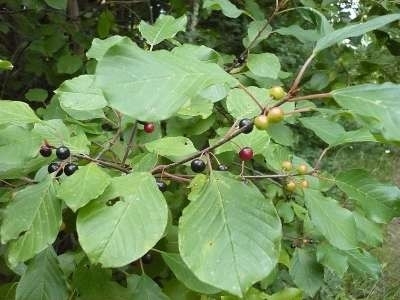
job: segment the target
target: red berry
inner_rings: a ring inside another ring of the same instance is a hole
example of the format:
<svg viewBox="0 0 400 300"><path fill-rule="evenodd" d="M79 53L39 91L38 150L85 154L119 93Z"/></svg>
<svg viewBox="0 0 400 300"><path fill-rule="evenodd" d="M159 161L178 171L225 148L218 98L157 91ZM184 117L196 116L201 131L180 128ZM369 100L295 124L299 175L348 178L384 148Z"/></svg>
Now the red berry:
<svg viewBox="0 0 400 300"><path fill-rule="evenodd" d="M245 147L241 149L239 153L239 156L242 161L247 161L252 159L253 157L253 150L249 147Z"/></svg>
<svg viewBox="0 0 400 300"><path fill-rule="evenodd" d="M154 123L150 122L151 123L145 123L144 126L144 131L147 133L152 133L154 131L155 127Z"/></svg>

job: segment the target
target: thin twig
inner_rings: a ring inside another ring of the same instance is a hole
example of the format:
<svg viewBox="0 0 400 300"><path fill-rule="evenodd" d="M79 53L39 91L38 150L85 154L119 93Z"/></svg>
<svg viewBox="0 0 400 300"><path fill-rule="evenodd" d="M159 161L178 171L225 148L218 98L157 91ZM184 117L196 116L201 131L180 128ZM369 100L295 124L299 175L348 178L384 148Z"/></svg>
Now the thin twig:
<svg viewBox="0 0 400 300"><path fill-rule="evenodd" d="M314 170L316 171L320 169L320 165L323 158L330 149L330 147L326 147L321 153L318 159L317 160L314 165Z"/></svg>
<svg viewBox="0 0 400 300"><path fill-rule="evenodd" d="M238 86L253 100L257 105L260 109L262 112L264 109L264 107L256 98L244 85L239 82L239 85Z"/></svg>
<svg viewBox="0 0 400 300"><path fill-rule="evenodd" d="M131 151L131 149L133 146L134 137L135 137L137 129L137 121L135 122L130 134L127 145L123 158L121 162L122 165L124 165Z"/></svg>
<svg viewBox="0 0 400 300"><path fill-rule="evenodd" d="M167 172L163 172L161 175L161 177L167 177L174 180L179 182L190 183L191 181L190 179L179 176L175 174L172 174Z"/></svg>
<svg viewBox="0 0 400 300"><path fill-rule="evenodd" d="M96 159L102 158L101 157L104 153L108 152L115 143L119 137L121 133L121 129L119 126L115 134L111 140L109 140L107 146L105 147L97 154Z"/></svg>
<svg viewBox="0 0 400 300"><path fill-rule="evenodd" d="M288 94L290 95L294 93L295 90L297 90L299 84L306 70L312 61L315 56L315 55L313 52L307 59L301 68L292 85L289 90Z"/></svg>
<svg viewBox="0 0 400 300"><path fill-rule="evenodd" d="M307 95L296 97L291 98L287 101L290 102L294 102L304 100L322 99L326 98L330 98L333 96L329 93L322 93L318 94L315 94Z"/></svg>
<svg viewBox="0 0 400 300"><path fill-rule="evenodd" d="M131 170L131 168L127 166L128 167L124 167L119 164L103 160L90 157L90 156L83 154L75 154L72 156L81 159L83 159L100 164L100 165L118 170L127 174L129 174Z"/></svg>

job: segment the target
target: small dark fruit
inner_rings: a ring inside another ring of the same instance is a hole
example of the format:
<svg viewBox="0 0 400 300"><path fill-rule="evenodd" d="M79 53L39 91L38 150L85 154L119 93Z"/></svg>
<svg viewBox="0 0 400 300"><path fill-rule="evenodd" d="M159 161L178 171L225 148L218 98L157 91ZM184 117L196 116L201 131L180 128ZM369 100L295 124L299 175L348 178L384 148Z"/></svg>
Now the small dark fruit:
<svg viewBox="0 0 400 300"><path fill-rule="evenodd" d="M153 258L152 259L152 254L149 252L147 253L143 256L141 258L142 263L146 264L150 264L151 263Z"/></svg>
<svg viewBox="0 0 400 300"><path fill-rule="evenodd" d="M42 145L39 152L40 152L40 153L43 157L47 157L51 156L52 152L52 149L49 147L45 145Z"/></svg>
<svg viewBox="0 0 400 300"><path fill-rule="evenodd" d="M203 160L199 159L193 159L191 163L191 168L193 172L199 173L205 170L206 166L205 162Z"/></svg>
<svg viewBox="0 0 400 300"><path fill-rule="evenodd" d="M78 166L76 164L72 163L69 163L64 166L64 171L65 175L69 176L73 174L74 172L78 170Z"/></svg>
<svg viewBox="0 0 400 300"><path fill-rule="evenodd" d="M247 134L251 132L253 129L253 123L250 119L244 118L239 121L239 127L240 129L244 128L246 129L242 132L246 134Z"/></svg>
<svg viewBox="0 0 400 300"><path fill-rule="evenodd" d="M227 171L228 169L229 168L225 165L223 164L219 164L221 165L218 165L218 170L221 171Z"/></svg>
<svg viewBox="0 0 400 300"><path fill-rule="evenodd" d="M57 158L62 159L60 160L64 160L67 159L70 155L70 151L68 147L64 146L61 146L56 149L56 154Z"/></svg>
<svg viewBox="0 0 400 300"><path fill-rule="evenodd" d="M54 163L50 163L48 167L48 171L50 174L55 172L58 171L56 175L57 177L61 175L62 174L62 170L60 164L56 162L52 162Z"/></svg>
<svg viewBox="0 0 400 300"><path fill-rule="evenodd" d="M252 148L248 147L245 147L241 149L239 153L239 156L242 161L247 161L252 159L254 154Z"/></svg>
<svg viewBox="0 0 400 300"><path fill-rule="evenodd" d="M145 123L144 126L144 131L147 133L152 133L154 131L155 127L154 123L150 122L149 123Z"/></svg>
<svg viewBox="0 0 400 300"><path fill-rule="evenodd" d="M165 192L167 189L167 184L165 182L161 180L157 180L156 182L158 187L161 192Z"/></svg>

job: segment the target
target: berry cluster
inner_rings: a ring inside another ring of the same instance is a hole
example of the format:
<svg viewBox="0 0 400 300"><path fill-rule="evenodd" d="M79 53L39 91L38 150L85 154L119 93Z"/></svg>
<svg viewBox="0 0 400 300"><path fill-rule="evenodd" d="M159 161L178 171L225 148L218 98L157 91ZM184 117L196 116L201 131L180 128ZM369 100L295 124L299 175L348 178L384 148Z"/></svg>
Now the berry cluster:
<svg viewBox="0 0 400 300"><path fill-rule="evenodd" d="M296 182L294 179L290 178L289 179L286 184L286 189L290 192L294 192L298 186L303 189L304 189L309 187L309 183L306 179ZM308 173L308 169L307 165L303 164L301 164L296 167L297 175L305 175ZM282 169L286 172L290 172L293 170L293 166L291 162L289 161L283 161L282 164Z"/></svg>
<svg viewBox="0 0 400 300"><path fill-rule="evenodd" d="M61 162L54 162L50 163L48 167L48 171L50 174L56 172L56 177L60 176L64 171L65 176L69 176L72 175L77 169L78 171L78 167L76 164L68 162L69 163L62 163L71 156L70 150L68 147L64 146L59 146L61 147L56 148L56 155L59 160L61 160ZM51 146L46 143L45 145L42 145L39 151L42 156L45 157L50 157L52 153L53 146Z"/></svg>

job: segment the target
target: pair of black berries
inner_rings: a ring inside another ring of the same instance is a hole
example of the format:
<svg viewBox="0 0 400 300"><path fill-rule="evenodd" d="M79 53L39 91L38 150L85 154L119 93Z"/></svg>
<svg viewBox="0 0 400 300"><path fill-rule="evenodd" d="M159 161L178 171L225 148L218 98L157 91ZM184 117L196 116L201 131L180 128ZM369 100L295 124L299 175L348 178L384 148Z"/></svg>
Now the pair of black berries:
<svg viewBox="0 0 400 300"><path fill-rule="evenodd" d="M191 161L191 168L193 172L200 173L204 171L206 167L206 165L204 161L200 159L195 159ZM218 165L218 170L223 171L227 171L228 169L229 168L225 165L221 164Z"/></svg>
<svg viewBox="0 0 400 300"><path fill-rule="evenodd" d="M57 172L56 176L59 176L64 172L65 175L69 176L73 174L78 168L77 164L71 163L66 163L63 168L61 163L60 162L53 162L49 164L48 168L48 172L51 173ZM61 146L57 148L56 149L56 155L58 159L63 160L69 158L71 154L69 148L65 146ZM47 145L43 145L40 149L40 153L43 157L47 157L51 156L52 152L52 147Z"/></svg>

